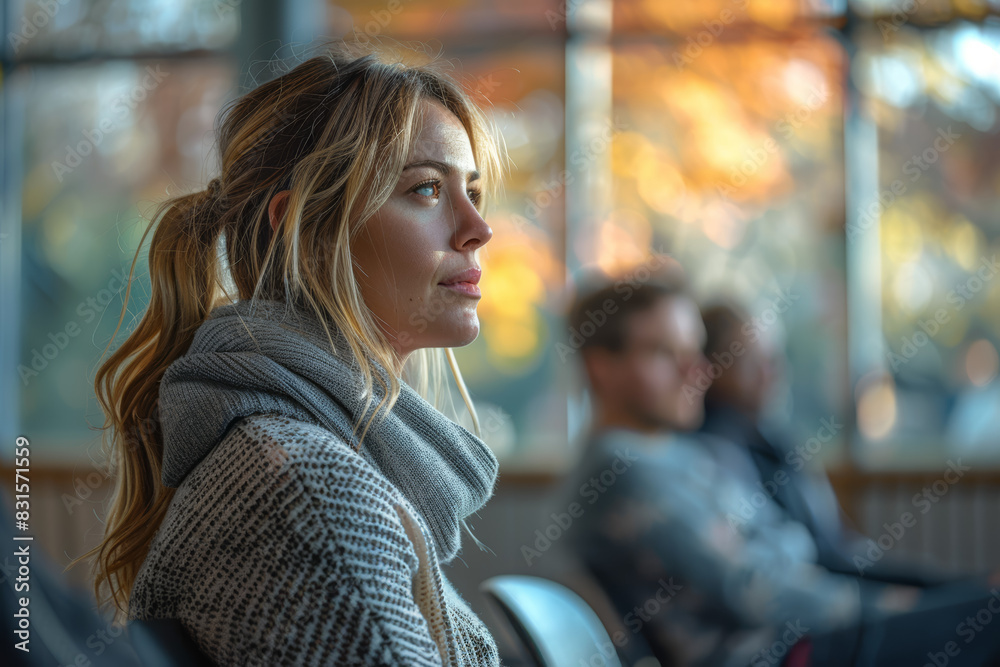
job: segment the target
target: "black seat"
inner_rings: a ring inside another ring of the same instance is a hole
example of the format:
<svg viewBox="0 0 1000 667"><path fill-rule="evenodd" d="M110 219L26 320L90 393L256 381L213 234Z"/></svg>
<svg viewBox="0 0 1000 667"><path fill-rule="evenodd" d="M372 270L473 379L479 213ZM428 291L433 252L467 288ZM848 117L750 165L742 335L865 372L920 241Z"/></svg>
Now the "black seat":
<svg viewBox="0 0 1000 667"><path fill-rule="evenodd" d="M26 550L26 564L19 555L6 555L0 564L0 612L5 642L0 654L0 663L6 666L35 667L58 665L90 665L94 667L141 667L142 664L130 645L125 631L112 625L108 616L97 614L92 596L83 590L72 586L48 558L37 540L14 540L15 536L22 538L31 535L15 531L12 509L6 498L0 502L0 539L16 553ZM21 650L16 646L25 640L28 651ZM27 572L19 571L23 565Z"/></svg>
<svg viewBox="0 0 1000 667"><path fill-rule="evenodd" d="M13 540L26 535L15 531L12 508L4 498L0 503L0 539L14 549L28 549L27 578L19 572L19 556L10 555L0 561L0 612L6 644L0 652L0 664L12 667L50 667L54 665L89 665L93 667L213 667L211 663L197 647L181 624L172 618L149 621L131 621L125 630L112 625L109 614L97 614L92 595L70 585L55 565L51 563L36 540ZM21 628L29 651L19 650L15 645L24 640L15 633Z"/></svg>
<svg viewBox="0 0 1000 667"><path fill-rule="evenodd" d="M213 663L197 646L181 622L176 619L147 619L145 620L134 620L129 623L128 628L131 644L145 667L214 667Z"/></svg>

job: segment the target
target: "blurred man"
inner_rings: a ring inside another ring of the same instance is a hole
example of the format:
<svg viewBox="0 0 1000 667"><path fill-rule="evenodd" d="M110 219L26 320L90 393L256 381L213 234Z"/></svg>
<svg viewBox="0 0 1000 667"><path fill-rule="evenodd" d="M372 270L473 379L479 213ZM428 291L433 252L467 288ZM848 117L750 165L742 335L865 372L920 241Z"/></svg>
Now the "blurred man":
<svg viewBox="0 0 1000 667"><path fill-rule="evenodd" d="M640 634L662 665L779 665L794 647L810 646L801 640L840 632L813 651L811 664L851 665L858 650L871 651L875 662L858 664L904 664L898 660L923 660L949 632L939 631L953 619L931 614L940 630L914 638L907 647L873 638L868 646L857 642L859 620L899 638L881 622L914 604L915 589L889 586L863 603L857 577L831 572L817 564L817 547L807 527L791 518L754 483L759 473L740 448L719 438L683 434L701 423L703 408L695 380L707 365L701 350L707 336L696 306L676 265L635 286L637 272L580 293L569 313L575 353L583 365L593 404L593 420L581 462L571 476L560 509L573 519L562 538L609 595L629 632L611 636L619 648ZM962 650L968 665L996 650L996 639L983 638L975 648ZM987 604L983 597L968 602Z"/></svg>
<svg viewBox="0 0 1000 667"><path fill-rule="evenodd" d="M850 526L839 505L829 480L821 468L809 466L782 433L762 425L762 415L775 386L782 380L777 352L752 324L750 316L735 304L721 302L706 307L703 312L706 335L705 356L710 359L723 359L726 363L705 393L705 418L699 431L724 438L744 449L752 460L759 474L756 481L790 517L808 529L818 549L817 563L830 570L855 575L861 573L869 580L919 586L944 583L947 579L938 573L906 563L896 562L891 552L876 562L869 561L870 541Z"/></svg>

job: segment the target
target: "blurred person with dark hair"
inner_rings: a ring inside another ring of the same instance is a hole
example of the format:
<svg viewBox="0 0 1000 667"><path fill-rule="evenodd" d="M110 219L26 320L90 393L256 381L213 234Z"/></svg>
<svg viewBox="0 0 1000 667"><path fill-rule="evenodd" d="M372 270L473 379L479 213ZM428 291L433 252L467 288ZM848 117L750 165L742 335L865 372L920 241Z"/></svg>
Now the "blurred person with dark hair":
<svg viewBox="0 0 1000 667"><path fill-rule="evenodd" d="M721 437L691 433L703 420L703 403L695 381L708 365L702 351L707 333L678 265L668 259L656 273L637 268L616 278L607 277L580 290L569 311L570 343L584 369L592 403L592 420L581 460L568 479L558 509L567 516L559 546L580 561L612 601L627 632L612 633L612 640L625 655L633 638L640 638L662 665L777 665L791 654L814 665L889 664L923 660L931 652L943 649L955 625L928 606L923 617L901 613L914 606L916 588L888 585L875 597L862 596L857 576L832 572L817 563L817 546L809 530L769 497L755 503L752 515L739 515L743 502L757 494L759 474L742 449ZM984 639L962 650L961 664L981 664L985 653L996 654L996 638ZM937 629L900 641L897 629L912 631L922 619ZM963 612L985 605L989 597L967 599ZM881 624L888 618L905 619L901 625ZM861 625L872 632L859 643Z"/></svg>
<svg viewBox="0 0 1000 667"><path fill-rule="evenodd" d="M782 376L780 359L774 346L753 323L749 314L728 298L706 306L702 313L706 331L705 356L726 363L704 394L705 417L699 431L724 438L746 449L759 474L758 483L789 516L806 527L816 543L819 564L833 571L858 575L860 566L866 579L919 586L944 583L947 578L928 569L897 561L891 552L875 562L868 559L869 540L852 527L840 507L828 478L821 466L809 465L789 441L788 435L763 418L766 406ZM830 431L837 427L825 424Z"/></svg>

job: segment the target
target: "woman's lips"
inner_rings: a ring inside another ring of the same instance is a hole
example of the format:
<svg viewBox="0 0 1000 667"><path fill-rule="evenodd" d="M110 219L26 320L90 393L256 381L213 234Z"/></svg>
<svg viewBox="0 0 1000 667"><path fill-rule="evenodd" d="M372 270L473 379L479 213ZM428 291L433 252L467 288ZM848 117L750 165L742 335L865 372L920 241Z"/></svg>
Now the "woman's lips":
<svg viewBox="0 0 1000 667"><path fill-rule="evenodd" d="M443 284L442 282L442 286L473 297L481 297L481 293L477 284L466 282L455 282L457 283Z"/></svg>

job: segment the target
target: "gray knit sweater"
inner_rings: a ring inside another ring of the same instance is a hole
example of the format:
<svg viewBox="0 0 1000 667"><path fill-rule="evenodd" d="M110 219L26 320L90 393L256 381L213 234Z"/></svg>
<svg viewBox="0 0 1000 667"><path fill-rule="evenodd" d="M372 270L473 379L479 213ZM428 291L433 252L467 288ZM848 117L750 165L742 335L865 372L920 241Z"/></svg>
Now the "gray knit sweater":
<svg viewBox="0 0 1000 667"><path fill-rule="evenodd" d="M196 334L189 351L168 368L161 383L159 408L164 446L163 483L178 488L136 578L130 597L129 618L179 618L200 647L219 665L499 665L497 650L491 635L443 575L440 565L449 562L459 550L461 521L485 503L492 492L497 470L496 458L478 438L434 409L407 385L388 419L371 428L362 445L352 444L350 428L361 407L360 386L342 337L336 339L338 354L332 354L315 320L270 301L244 302L215 309Z"/></svg>

